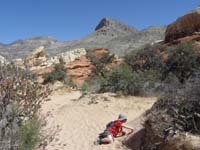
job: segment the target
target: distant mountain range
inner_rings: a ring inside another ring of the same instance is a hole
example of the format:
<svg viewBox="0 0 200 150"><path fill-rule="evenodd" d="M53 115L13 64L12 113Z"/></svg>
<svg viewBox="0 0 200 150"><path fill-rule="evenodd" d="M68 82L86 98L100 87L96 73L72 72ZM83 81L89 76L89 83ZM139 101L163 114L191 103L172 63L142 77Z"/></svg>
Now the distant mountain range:
<svg viewBox="0 0 200 150"><path fill-rule="evenodd" d="M135 28L122 23L114 19L106 18L101 19L100 23L96 26L95 31L84 37L80 39L76 40L61 42L51 37L35 37L23 40L18 40L10 44L4 44L0 43L0 53L1 55L13 58L17 58L26 56L29 52L36 48L40 46L44 46L46 52L50 55L54 55L63 52L71 50L77 48L84 48L88 49L95 48L108 48L111 52L121 56L130 51L138 48L145 44L154 42L155 41L164 39L164 35L166 27L157 26L153 26L143 30L139 30Z"/></svg>

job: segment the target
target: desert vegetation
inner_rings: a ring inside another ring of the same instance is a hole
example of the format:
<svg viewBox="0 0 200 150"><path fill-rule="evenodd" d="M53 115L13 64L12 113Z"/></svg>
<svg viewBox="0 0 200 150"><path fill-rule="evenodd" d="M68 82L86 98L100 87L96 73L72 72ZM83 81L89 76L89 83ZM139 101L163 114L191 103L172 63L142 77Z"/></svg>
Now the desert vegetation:
<svg viewBox="0 0 200 150"><path fill-rule="evenodd" d="M54 70L52 72L44 74L43 76L44 80L44 84L51 83L53 83L57 81L60 81L64 83L67 83L68 80L67 75L67 71L65 67L64 66L65 64L62 58L61 59L60 57L59 62L60 63L54 64Z"/></svg>
<svg viewBox="0 0 200 150"><path fill-rule="evenodd" d="M198 72L196 75L192 77L186 82L182 88L174 90L169 93L167 93L163 96L155 103L153 107L147 114L147 119L144 125L146 130L144 139L144 143L143 150L163 149L169 141L169 139L175 136L181 135L181 133L191 133L195 135L200 135L200 128L199 130L200 123L199 98L200 90L199 92L200 80L200 76Z"/></svg>
<svg viewBox="0 0 200 150"><path fill-rule="evenodd" d="M40 139L40 120L38 116L38 112L41 106L41 103L46 100L50 92L49 88L45 86L42 86L36 82L35 83L34 77L30 72L21 69L12 64L4 65L6 64L1 64L0 67L0 149L5 150L27 150L27 149L31 150L35 149Z"/></svg>

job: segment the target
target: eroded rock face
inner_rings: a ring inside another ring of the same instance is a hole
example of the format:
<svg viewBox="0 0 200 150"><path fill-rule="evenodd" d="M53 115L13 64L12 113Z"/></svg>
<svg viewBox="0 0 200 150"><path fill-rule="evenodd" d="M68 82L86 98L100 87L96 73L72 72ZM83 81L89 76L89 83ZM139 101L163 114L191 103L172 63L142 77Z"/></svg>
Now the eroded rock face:
<svg viewBox="0 0 200 150"><path fill-rule="evenodd" d="M91 76L93 72L94 68L94 67L91 62L86 56L87 55L83 55L71 62L66 65L67 71L67 73L70 77L74 84L80 87L86 80L90 79ZM109 53L109 50L106 48L97 48L92 50L91 50L94 56L98 58L99 58L105 53ZM112 63L108 65L108 67L112 67L121 63L121 59L120 61L117 61L115 58Z"/></svg>
<svg viewBox="0 0 200 150"><path fill-rule="evenodd" d="M83 84L85 80L89 79L92 73L93 67L89 59L84 55L82 55L82 56L78 58L72 62L66 65L68 75L69 75L74 84L77 84L75 85L79 86Z"/></svg>

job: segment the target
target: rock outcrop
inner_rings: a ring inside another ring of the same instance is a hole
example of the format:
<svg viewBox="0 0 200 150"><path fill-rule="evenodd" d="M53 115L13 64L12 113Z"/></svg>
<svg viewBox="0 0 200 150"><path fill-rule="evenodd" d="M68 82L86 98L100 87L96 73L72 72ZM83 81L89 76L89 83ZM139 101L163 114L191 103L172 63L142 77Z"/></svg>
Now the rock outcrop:
<svg viewBox="0 0 200 150"><path fill-rule="evenodd" d="M39 47L34 50L33 51L32 53L25 58L25 63L26 67L31 68L31 70L37 69L34 67L46 66L46 61L47 63L48 58L44 51L44 47L42 46L40 47Z"/></svg>
<svg viewBox="0 0 200 150"><path fill-rule="evenodd" d="M59 59L62 58L63 61L67 64L73 61L77 58L78 58L83 55L86 55L86 49L82 48L76 48L78 49L71 50L63 53L59 53L59 54L55 56L50 58L48 61L48 62L52 64L52 63L54 64L59 63Z"/></svg>
<svg viewBox="0 0 200 150"><path fill-rule="evenodd" d="M87 55L83 55L71 62L66 65L67 71L68 74L75 85L80 86L87 80L90 79L91 76L93 72L94 68L94 67L91 62L86 56ZM105 48L97 48L90 51L94 54L94 55L96 58L100 58L104 53L109 53L109 50ZM121 59L120 61L115 60L108 66L112 67L117 64L121 63Z"/></svg>
<svg viewBox="0 0 200 150"><path fill-rule="evenodd" d="M165 41L166 43L171 42L179 38L186 37L184 36L189 36L195 33L196 32L200 32L200 8L197 8L196 10L189 13L177 19L176 21L169 25L167 27L165 35Z"/></svg>
<svg viewBox="0 0 200 150"><path fill-rule="evenodd" d="M112 30L122 34L127 34L125 35L138 32L138 30L136 28L132 27L131 27L120 22L114 19L113 19L106 17L104 18L103 18L97 26L96 25L95 31L98 31L103 29L106 30ZM112 33L115 34L117 33Z"/></svg>
<svg viewBox="0 0 200 150"><path fill-rule="evenodd" d="M79 86L83 84L85 80L89 79L92 73L93 67L89 59L84 55L76 59L72 62L66 65L68 76L70 76L70 77L72 81L75 85Z"/></svg>

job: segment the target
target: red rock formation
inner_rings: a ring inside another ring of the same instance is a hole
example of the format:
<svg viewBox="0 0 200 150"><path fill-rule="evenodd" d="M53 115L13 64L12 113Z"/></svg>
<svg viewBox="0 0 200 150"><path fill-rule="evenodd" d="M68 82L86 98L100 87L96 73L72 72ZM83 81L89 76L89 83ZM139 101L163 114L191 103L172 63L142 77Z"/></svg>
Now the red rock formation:
<svg viewBox="0 0 200 150"><path fill-rule="evenodd" d="M106 48L95 48L97 49L93 49L92 51L97 58L99 58L103 55L101 54L107 53L110 51Z"/></svg>
<svg viewBox="0 0 200 150"><path fill-rule="evenodd" d="M193 34L200 31L200 14L196 11L185 15L184 16L177 19L176 21L169 25L167 27L165 35L165 43L172 42L177 39L180 38L192 35Z"/></svg>
<svg viewBox="0 0 200 150"><path fill-rule="evenodd" d="M93 67L90 61L91 60L88 60L86 56L85 57L84 55L79 58L75 59L74 61L70 63L65 66L67 68L67 72L74 84L76 84L78 86L82 85L85 80L89 79L92 73Z"/></svg>
<svg viewBox="0 0 200 150"><path fill-rule="evenodd" d="M78 85L76 86L81 86L84 82L86 80L90 79L91 76L93 71L94 67L88 58L84 55L83 55L79 58L78 58L72 62L66 65L65 67L67 68L67 72L74 84ZM109 51L108 49L104 48L96 48L98 49L93 49L92 51L97 58L100 58L104 53L108 53ZM120 60L119 61L115 59L112 63L107 66L108 68L112 68L112 67L120 64L124 61Z"/></svg>

